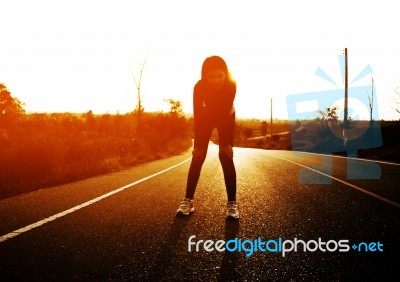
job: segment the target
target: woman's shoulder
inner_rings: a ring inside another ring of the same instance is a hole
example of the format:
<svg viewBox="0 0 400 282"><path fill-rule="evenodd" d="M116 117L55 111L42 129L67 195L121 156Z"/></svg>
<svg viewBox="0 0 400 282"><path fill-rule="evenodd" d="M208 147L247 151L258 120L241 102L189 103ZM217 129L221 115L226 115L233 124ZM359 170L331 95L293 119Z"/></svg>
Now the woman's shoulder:
<svg viewBox="0 0 400 282"><path fill-rule="evenodd" d="M194 95L199 95L203 96L204 95L208 92L207 84L204 80L200 80L195 84L194 89Z"/></svg>
<svg viewBox="0 0 400 282"><path fill-rule="evenodd" d="M228 91L232 92L236 92L236 81L229 73L228 78L226 84L226 89L228 89Z"/></svg>
<svg viewBox="0 0 400 282"><path fill-rule="evenodd" d="M207 86L204 80L197 80L199 81L195 84L194 89L203 89Z"/></svg>

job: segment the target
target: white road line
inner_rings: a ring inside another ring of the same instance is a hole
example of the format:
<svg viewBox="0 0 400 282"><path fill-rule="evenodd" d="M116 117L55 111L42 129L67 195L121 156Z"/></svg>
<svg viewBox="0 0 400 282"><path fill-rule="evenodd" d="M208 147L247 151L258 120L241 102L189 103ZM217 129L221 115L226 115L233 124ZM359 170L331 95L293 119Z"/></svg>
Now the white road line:
<svg viewBox="0 0 400 282"><path fill-rule="evenodd" d="M319 155L327 156L337 158L351 159L353 160L370 162L386 164L391 165L400 166L400 163L396 163L392 162L375 160L362 158L353 157L339 156L340 155L324 154L316 153L300 151L291 151L294 153L304 154Z"/></svg>
<svg viewBox="0 0 400 282"><path fill-rule="evenodd" d="M328 177L336 181L346 185L352 188L369 195L384 202L394 206L398 208L400 208L400 204L391 200L374 193L367 190L363 188L357 186L338 178L309 167L290 160L280 157L268 154L269 156L289 162L305 168L320 174Z"/></svg>
<svg viewBox="0 0 400 282"><path fill-rule="evenodd" d="M32 224L11 232L0 237L0 243L26 232L50 222L69 214L88 206L122 191L132 187L138 184L164 173L177 167L191 160L191 157L175 165L163 170L153 174L131 183L110 192L102 195L93 199L71 208L51 216Z"/></svg>

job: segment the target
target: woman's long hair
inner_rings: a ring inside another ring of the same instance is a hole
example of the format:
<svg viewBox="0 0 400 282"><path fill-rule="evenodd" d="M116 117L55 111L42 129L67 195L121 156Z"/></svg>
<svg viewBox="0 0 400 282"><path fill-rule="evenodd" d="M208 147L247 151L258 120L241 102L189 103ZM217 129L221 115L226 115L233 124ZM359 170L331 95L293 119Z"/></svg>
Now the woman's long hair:
<svg viewBox="0 0 400 282"><path fill-rule="evenodd" d="M225 72L226 78L226 82L224 83L235 83L235 82L231 74L228 70L227 64L226 63L224 59L219 56L210 56L205 59L202 66L201 73L201 79L202 81L206 81L206 74L211 71L218 69L219 69Z"/></svg>
<svg viewBox="0 0 400 282"><path fill-rule="evenodd" d="M228 77L228 68L226 63L221 57L217 56L212 56L206 58L203 63L201 73L201 79L204 80L206 79L206 74L211 71L214 70L219 69L225 72L225 73Z"/></svg>

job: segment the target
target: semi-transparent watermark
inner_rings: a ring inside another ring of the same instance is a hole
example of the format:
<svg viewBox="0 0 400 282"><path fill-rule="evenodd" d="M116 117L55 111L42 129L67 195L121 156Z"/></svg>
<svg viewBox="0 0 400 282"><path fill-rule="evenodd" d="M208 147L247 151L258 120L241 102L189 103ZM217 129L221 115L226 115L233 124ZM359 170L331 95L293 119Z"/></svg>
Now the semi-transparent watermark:
<svg viewBox="0 0 400 282"><path fill-rule="evenodd" d="M379 147L383 144L379 120L377 92L372 79L370 85L356 86L350 86L355 82L372 73L371 65L367 65L356 78L352 80L347 88L347 123L344 119L345 106L345 87L328 90L288 95L286 101L290 128L292 151L298 151L316 153L321 154L322 162L320 166L314 168L332 176L332 154L339 153L348 157L347 162L347 179L380 179L381 175L380 167L376 163L361 161L356 159L359 150ZM302 169L299 175L299 182L305 184L327 184L332 183L332 179L327 177L316 177L310 170ZM339 86L322 68L318 68L315 74L327 81ZM339 62L341 74L344 82L344 55L339 55Z"/></svg>
<svg viewBox="0 0 400 282"><path fill-rule="evenodd" d="M304 240L296 238L289 240L281 238L282 237L265 240L263 238L259 237L253 240L236 238L225 241L226 240L197 239L195 234L188 238L188 252L232 252L244 252L247 258L258 252L261 253L280 253L284 257L290 253L297 252L320 252L324 253L343 252L383 252L383 243L379 242L364 242L350 243L349 239L333 240L334 239L326 240L319 238L312 240Z"/></svg>

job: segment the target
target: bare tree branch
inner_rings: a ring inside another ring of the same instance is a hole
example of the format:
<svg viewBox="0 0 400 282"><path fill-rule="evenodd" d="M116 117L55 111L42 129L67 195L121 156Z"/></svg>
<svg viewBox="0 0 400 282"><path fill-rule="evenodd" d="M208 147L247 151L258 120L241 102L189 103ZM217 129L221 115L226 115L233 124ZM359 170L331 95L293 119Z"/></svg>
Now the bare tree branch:
<svg viewBox="0 0 400 282"><path fill-rule="evenodd" d="M400 113L400 100L396 100L395 101L395 102L398 106L395 107L396 112L399 113ZM399 98L400 99L400 86L399 86L394 89L394 90L397 95Z"/></svg>
<svg viewBox="0 0 400 282"><path fill-rule="evenodd" d="M137 135L140 136L141 120L141 115L144 110L142 105L141 86L143 71L147 60L147 56L146 56L143 62L139 64L139 78L137 79L136 75L135 75L131 65L130 66L131 73L136 87L137 93L137 106L135 110L137 114Z"/></svg>
<svg viewBox="0 0 400 282"><path fill-rule="evenodd" d="M142 104L141 89L141 85L143 73L144 68L147 60L147 55L142 63L139 63L139 79L137 79L136 75L135 75L131 65L130 66L131 73L137 90L137 102L138 100L137 109L138 111L142 111Z"/></svg>

